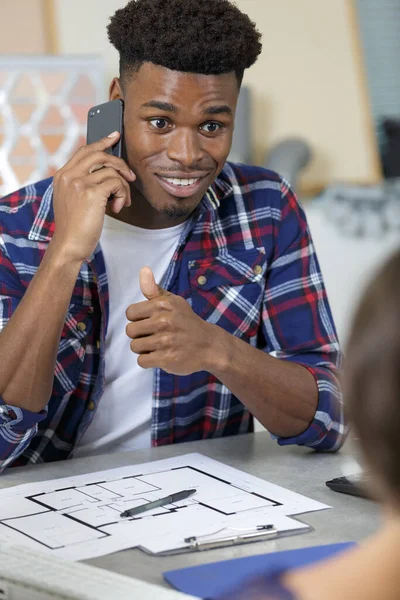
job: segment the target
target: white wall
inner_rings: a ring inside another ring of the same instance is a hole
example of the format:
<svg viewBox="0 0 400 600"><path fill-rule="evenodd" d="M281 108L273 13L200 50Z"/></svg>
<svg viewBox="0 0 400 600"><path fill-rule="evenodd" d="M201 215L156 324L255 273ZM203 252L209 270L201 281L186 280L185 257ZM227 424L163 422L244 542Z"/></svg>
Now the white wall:
<svg viewBox="0 0 400 600"><path fill-rule="evenodd" d="M357 35L352 18L351 0L237 0L238 6L250 16L263 34L263 52L261 58L247 73L244 81L255 90L255 110L253 128L258 160L262 157L265 148L289 135L300 135L310 142L316 158L305 174L304 180L312 186L338 179L367 182L375 179L376 167L375 145L371 146L369 109L366 105L367 98L360 71L360 56L357 50Z"/></svg>
<svg viewBox="0 0 400 600"><path fill-rule="evenodd" d="M360 79L359 59L354 43L354 28L350 18L349 6L353 0L237 0L237 5L255 21L263 36L263 52L258 62L246 73L245 82L252 87L254 98L253 133L255 144L255 161L261 162L266 150L272 144L290 135L303 136L311 145L316 158L302 179L306 187L317 188L336 179L364 182L376 179L376 154L371 142L369 117L365 103L365 90ZM110 16L119 8L126 4L126 0L54 0L60 53L96 53L104 56L107 82L118 73L117 53L107 41L106 28Z"/></svg>
<svg viewBox="0 0 400 600"><path fill-rule="evenodd" d="M45 13L43 0L0 0L0 54L44 54L48 49L49 41L47 33L45 30Z"/></svg>
<svg viewBox="0 0 400 600"><path fill-rule="evenodd" d="M105 95L108 90L108 85L114 76L118 76L118 54L108 41L106 28L110 18L116 10L128 4L126 0L53 0L55 7L56 26L59 43L59 54L96 54L103 57L105 68Z"/></svg>

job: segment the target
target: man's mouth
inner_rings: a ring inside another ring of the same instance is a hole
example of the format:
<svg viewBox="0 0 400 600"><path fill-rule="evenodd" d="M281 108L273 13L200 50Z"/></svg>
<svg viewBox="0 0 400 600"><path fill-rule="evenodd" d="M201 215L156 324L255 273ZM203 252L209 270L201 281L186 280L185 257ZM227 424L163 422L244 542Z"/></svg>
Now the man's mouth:
<svg viewBox="0 0 400 600"><path fill-rule="evenodd" d="M205 175L197 177L170 177L162 176L157 174L156 177L163 188L170 194L176 197L186 198L191 196L197 192L204 184Z"/></svg>
<svg viewBox="0 0 400 600"><path fill-rule="evenodd" d="M199 179L199 178L184 179L174 178L169 178L163 177L164 181L165 181L174 185L182 186L186 186L195 184Z"/></svg>

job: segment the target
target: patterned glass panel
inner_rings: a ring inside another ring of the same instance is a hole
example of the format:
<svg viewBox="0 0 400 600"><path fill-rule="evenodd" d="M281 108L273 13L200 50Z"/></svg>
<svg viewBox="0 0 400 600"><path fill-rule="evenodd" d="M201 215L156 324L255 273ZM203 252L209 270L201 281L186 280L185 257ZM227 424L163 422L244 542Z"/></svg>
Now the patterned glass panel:
<svg viewBox="0 0 400 600"><path fill-rule="evenodd" d="M10 57L0 54L0 197L22 186L52 175L67 161L76 148L85 143L86 135L86 117L88 109L104 100L104 84L102 62L96 57L32 57L20 56Z"/></svg>

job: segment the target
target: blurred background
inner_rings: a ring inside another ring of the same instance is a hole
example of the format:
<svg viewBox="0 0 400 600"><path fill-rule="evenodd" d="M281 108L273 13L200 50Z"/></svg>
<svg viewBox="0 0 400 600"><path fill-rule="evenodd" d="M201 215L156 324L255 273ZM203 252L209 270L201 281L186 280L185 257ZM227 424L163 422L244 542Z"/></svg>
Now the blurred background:
<svg viewBox="0 0 400 600"><path fill-rule="evenodd" d="M346 343L351 318L363 286L374 270L400 243L400 0L239 0L235 0L238 7L249 15L263 34L263 52L257 63L246 74L240 98L234 142L230 159L264 166L279 171L293 186L305 209L320 261L341 343ZM107 40L106 27L110 17L127 0L0 0L0 197L29 183L52 175L85 140L87 109L108 99L108 87L112 77L118 75L118 56Z"/></svg>

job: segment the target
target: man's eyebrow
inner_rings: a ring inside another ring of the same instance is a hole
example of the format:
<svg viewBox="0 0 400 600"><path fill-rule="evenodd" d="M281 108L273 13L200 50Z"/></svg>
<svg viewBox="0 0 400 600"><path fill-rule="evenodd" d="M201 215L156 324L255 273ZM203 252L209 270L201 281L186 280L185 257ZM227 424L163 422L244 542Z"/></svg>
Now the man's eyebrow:
<svg viewBox="0 0 400 600"><path fill-rule="evenodd" d="M141 105L142 108L152 108L171 113L176 114L179 112L179 109L174 105L170 103L156 100L153 100L146 102ZM233 112L231 108L227 105L216 105L205 108L203 111L203 115L208 116L212 115L225 114L232 116Z"/></svg>
<svg viewBox="0 0 400 600"><path fill-rule="evenodd" d="M169 112L176 114L179 112L177 107L171 103L154 100L143 103L141 106L143 108L153 108L158 109L162 111Z"/></svg>
<svg viewBox="0 0 400 600"><path fill-rule="evenodd" d="M203 114L206 115L210 115L227 114L231 116L233 115L233 112L231 108L227 105L214 105L216 106L211 106L205 109L204 108Z"/></svg>

